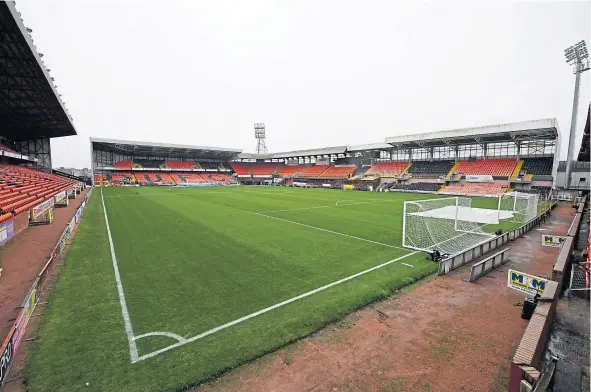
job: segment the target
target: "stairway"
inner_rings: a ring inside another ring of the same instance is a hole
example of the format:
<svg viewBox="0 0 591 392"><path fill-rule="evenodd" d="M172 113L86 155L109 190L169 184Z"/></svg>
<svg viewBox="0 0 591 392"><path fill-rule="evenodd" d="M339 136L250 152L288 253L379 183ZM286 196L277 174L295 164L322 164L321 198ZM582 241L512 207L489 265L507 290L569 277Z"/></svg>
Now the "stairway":
<svg viewBox="0 0 591 392"><path fill-rule="evenodd" d="M454 165L450 170L446 177L446 180L451 180L454 172L456 171L460 163L460 161L459 161L454 164Z"/></svg>
<svg viewBox="0 0 591 392"><path fill-rule="evenodd" d="M511 181L516 181L517 177L519 174L523 166L524 162L523 160L518 160L514 170L511 176Z"/></svg>

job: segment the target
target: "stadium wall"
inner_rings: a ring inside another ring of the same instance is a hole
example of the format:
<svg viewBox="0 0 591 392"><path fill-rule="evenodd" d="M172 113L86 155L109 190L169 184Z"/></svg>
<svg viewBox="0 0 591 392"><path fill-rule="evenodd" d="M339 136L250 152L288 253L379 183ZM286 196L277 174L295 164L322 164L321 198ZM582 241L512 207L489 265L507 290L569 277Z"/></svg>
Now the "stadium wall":
<svg viewBox="0 0 591 392"><path fill-rule="evenodd" d="M586 199L579 205L561 249L555 260L551 280L547 283L546 287L530 320L511 363L508 392L519 392L524 383L535 386L542 373L539 368L544 350L546 346L556 311L557 302L564 287L565 279L567 277L576 238L579 231L582 216L587 200Z"/></svg>

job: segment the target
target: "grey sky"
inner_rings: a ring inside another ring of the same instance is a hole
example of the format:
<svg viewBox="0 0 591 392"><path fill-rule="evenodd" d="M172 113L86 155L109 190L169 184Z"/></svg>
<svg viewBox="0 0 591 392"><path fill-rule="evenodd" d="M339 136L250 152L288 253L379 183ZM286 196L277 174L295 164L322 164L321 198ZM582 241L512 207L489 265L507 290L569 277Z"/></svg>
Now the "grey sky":
<svg viewBox="0 0 591 392"><path fill-rule="evenodd" d="M267 127L267 144L271 152L330 146L382 142L390 136L551 117L557 117L564 138L569 132L574 77L563 56L563 49L583 39L590 43L590 2L453 2L304 0L282 1L170 1L18 0L16 5L54 77L75 122L79 136L52 140L53 166L89 166L88 136L237 148L254 152L253 122L264 122ZM582 78L579 135L582 131L589 99L589 71Z"/></svg>

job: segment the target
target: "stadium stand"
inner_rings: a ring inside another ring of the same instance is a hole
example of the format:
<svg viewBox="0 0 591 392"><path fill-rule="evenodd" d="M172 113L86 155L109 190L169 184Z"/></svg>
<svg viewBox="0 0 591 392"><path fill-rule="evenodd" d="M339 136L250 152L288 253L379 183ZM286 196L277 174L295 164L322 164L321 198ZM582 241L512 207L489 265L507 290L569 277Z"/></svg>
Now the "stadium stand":
<svg viewBox="0 0 591 392"><path fill-rule="evenodd" d="M111 175L111 181L114 183L118 184L125 183L129 184L130 183L135 183L137 179L136 179L135 175L131 172L116 172Z"/></svg>
<svg viewBox="0 0 591 392"><path fill-rule="evenodd" d="M138 159L134 159L133 161L133 165L134 167L143 168L160 168L164 167L165 161L163 160L156 160Z"/></svg>
<svg viewBox="0 0 591 392"><path fill-rule="evenodd" d="M357 177L363 177L369 168L368 166L364 166L357 168L357 169L353 175L353 177L359 178Z"/></svg>
<svg viewBox="0 0 591 392"><path fill-rule="evenodd" d="M442 188L438 193L445 194L453 194L476 195L497 195L505 193L508 189L508 186L505 184L489 183L462 183L458 184L448 185Z"/></svg>
<svg viewBox="0 0 591 392"><path fill-rule="evenodd" d="M258 175L271 175L275 174L277 170L280 170L283 165L278 163L251 163L250 166L250 172L251 172L253 176Z"/></svg>
<svg viewBox="0 0 591 392"><path fill-rule="evenodd" d="M14 153L18 153L16 151L4 145L0 144L0 150L6 151Z"/></svg>
<svg viewBox="0 0 591 392"><path fill-rule="evenodd" d="M507 177L511 176L517 164L517 160L513 159L488 159L484 160L476 160L472 161L464 160L458 162L451 170L456 173L460 173L466 175L488 175L502 177Z"/></svg>
<svg viewBox="0 0 591 392"><path fill-rule="evenodd" d="M224 174L212 174L204 173L200 175L207 183L218 184L227 184L234 183L234 181L228 176Z"/></svg>
<svg viewBox="0 0 591 392"><path fill-rule="evenodd" d="M414 183L410 184L392 184L388 189L394 189L412 191L416 191L435 192L439 191L442 185L438 183Z"/></svg>
<svg viewBox="0 0 591 392"><path fill-rule="evenodd" d="M194 173L181 173L177 175L184 183L191 184L198 184L207 183L207 182L203 177L198 174Z"/></svg>
<svg viewBox="0 0 591 392"><path fill-rule="evenodd" d="M413 177L426 178L437 178L441 176L446 176L450 171L454 165L454 161L414 161L408 171Z"/></svg>
<svg viewBox="0 0 591 392"><path fill-rule="evenodd" d="M173 169L193 169L194 167L194 161L190 160L184 161L170 160L166 160L165 163L165 167Z"/></svg>
<svg viewBox="0 0 591 392"><path fill-rule="evenodd" d="M77 181L19 166L9 165L0 165L0 214L3 215L9 213L17 214L31 208L37 204L54 196L58 193L69 188Z"/></svg>
<svg viewBox="0 0 591 392"><path fill-rule="evenodd" d="M123 160L116 162L114 165L115 168L120 169L131 169L133 166L133 161L131 160Z"/></svg>
<svg viewBox="0 0 591 392"><path fill-rule="evenodd" d="M279 170L278 173L279 176L287 178L290 178L297 174L301 171L308 167L307 165L292 165L290 166L286 166Z"/></svg>
<svg viewBox="0 0 591 392"><path fill-rule="evenodd" d="M353 165L349 165L347 166L330 166L320 175L318 177L334 179L345 179L351 176L351 175L358 167Z"/></svg>
<svg viewBox="0 0 591 392"><path fill-rule="evenodd" d="M324 171L328 169L329 165L314 165L305 168L296 175L293 176L295 177L302 178L319 177Z"/></svg>
<svg viewBox="0 0 591 392"><path fill-rule="evenodd" d="M230 165L233 171L238 175L247 175L251 174L249 168L248 164L244 163L242 163L232 162Z"/></svg>
<svg viewBox="0 0 591 392"><path fill-rule="evenodd" d="M394 177L402 174L407 167L409 162L379 162L371 166L365 173L366 177L367 176L377 175L383 177Z"/></svg>
<svg viewBox="0 0 591 392"><path fill-rule="evenodd" d="M529 174L538 175L552 175L552 171L553 159L551 158L524 158L523 161L523 165L521 168L521 170Z"/></svg>
<svg viewBox="0 0 591 392"><path fill-rule="evenodd" d="M218 162L198 162L199 168L206 169L215 169L215 170L219 169L219 168L221 164Z"/></svg>

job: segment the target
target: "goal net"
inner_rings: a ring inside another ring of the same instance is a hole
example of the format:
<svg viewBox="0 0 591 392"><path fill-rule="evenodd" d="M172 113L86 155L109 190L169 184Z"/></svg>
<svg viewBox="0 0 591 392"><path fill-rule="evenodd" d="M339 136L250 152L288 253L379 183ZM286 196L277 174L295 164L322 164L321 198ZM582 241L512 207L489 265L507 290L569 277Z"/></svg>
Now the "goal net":
<svg viewBox="0 0 591 392"><path fill-rule="evenodd" d="M403 228L403 246L418 250L431 252L435 250L447 254L457 254L495 236L482 230L486 224L498 224L500 215L498 210L472 208L471 204L472 200L466 197L451 197L449 198L433 199L417 201L408 201L404 203Z"/></svg>
<svg viewBox="0 0 591 392"><path fill-rule="evenodd" d="M506 220L524 224L533 219L538 215L538 208L539 196L536 194L532 194L517 192L511 192L501 195L499 203L499 213L502 220L502 216L509 216Z"/></svg>

